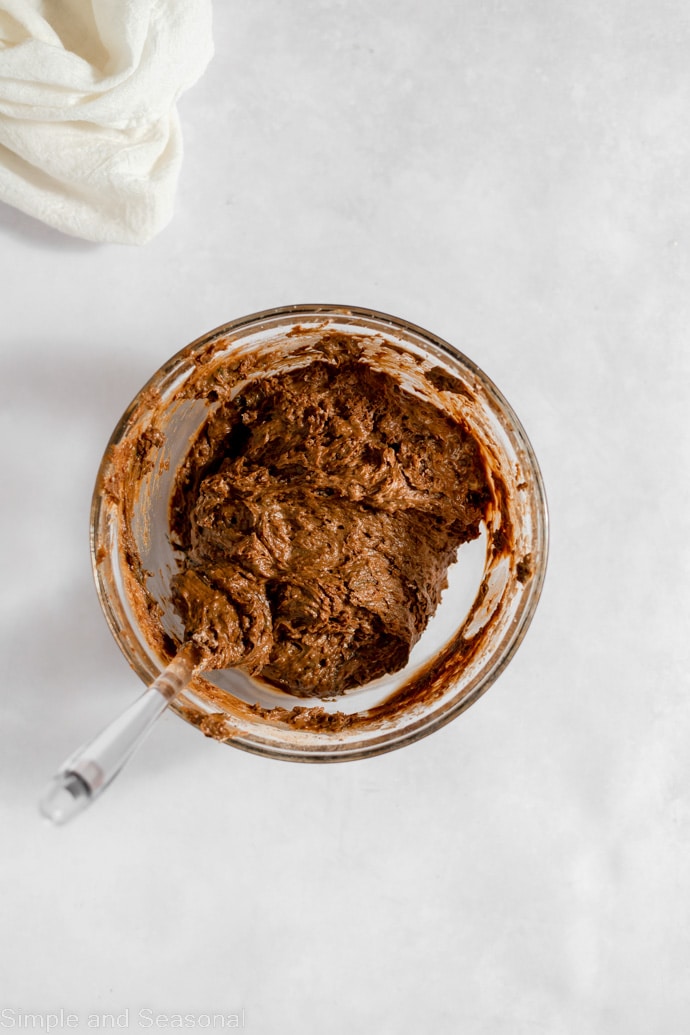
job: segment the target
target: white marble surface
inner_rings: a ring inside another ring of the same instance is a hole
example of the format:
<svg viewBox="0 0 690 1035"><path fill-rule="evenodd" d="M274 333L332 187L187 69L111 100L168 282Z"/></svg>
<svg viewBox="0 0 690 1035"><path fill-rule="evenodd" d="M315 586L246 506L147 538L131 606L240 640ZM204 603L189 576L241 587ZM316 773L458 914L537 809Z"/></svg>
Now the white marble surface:
<svg viewBox="0 0 690 1035"><path fill-rule="evenodd" d="M138 1011L191 1014L199 1031L206 1015L239 1013L251 1033L533 1035L682 1033L690 1022L690 770L688 481L690 376L690 23L681 0L468 2L218 0L215 13L216 58L202 82L180 102L187 149L175 221L147 247L92 246L57 234L5 207L0 211L1 595L0 1009L0 1030L25 1013L74 1015L85 1031L89 1015L114 1014L133 1031L144 1030ZM376 307L418 322L460 346L496 380L522 418L540 459L551 503L552 560L540 609L519 654L488 695L456 722L411 748L366 762L311 767L263 760L208 741L170 714L99 804L68 828L53 829L38 818L35 800L54 767L140 691L101 615L91 580L87 537L91 488L105 442L128 401L161 362L192 338L226 320L269 306L301 301L332 301Z"/></svg>

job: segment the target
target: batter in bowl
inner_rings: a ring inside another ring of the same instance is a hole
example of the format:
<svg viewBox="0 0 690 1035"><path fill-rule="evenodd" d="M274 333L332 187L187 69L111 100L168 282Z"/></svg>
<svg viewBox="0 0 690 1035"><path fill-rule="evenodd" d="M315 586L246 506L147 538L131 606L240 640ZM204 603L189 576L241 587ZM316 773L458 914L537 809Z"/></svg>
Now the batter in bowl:
<svg viewBox="0 0 690 1035"><path fill-rule="evenodd" d="M296 369L252 380L236 394L214 390L213 407L179 470L171 503L170 523L180 567L172 582L173 603L184 624L185 641L195 645L205 669L237 667L297 697L333 698L406 665L411 650L436 609L459 546L478 536L492 499L481 449L467 426L401 386L395 378L366 364L354 338L326 331L317 349L318 358Z"/></svg>

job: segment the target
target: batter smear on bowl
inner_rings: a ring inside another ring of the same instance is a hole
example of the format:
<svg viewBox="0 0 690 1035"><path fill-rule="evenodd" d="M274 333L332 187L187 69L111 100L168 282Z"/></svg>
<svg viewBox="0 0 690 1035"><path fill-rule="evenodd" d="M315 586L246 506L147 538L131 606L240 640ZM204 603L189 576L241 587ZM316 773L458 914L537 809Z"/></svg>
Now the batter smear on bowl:
<svg viewBox="0 0 690 1035"><path fill-rule="evenodd" d="M195 643L205 668L238 667L296 696L329 699L403 667L440 600L448 571L460 545L478 536L492 499L481 449L467 426L402 387L395 378L366 364L346 336L332 335L323 358L286 372L249 381L233 398L212 397L214 406L179 471L171 503L171 528L180 566L172 582L173 603L184 624L185 640Z"/></svg>

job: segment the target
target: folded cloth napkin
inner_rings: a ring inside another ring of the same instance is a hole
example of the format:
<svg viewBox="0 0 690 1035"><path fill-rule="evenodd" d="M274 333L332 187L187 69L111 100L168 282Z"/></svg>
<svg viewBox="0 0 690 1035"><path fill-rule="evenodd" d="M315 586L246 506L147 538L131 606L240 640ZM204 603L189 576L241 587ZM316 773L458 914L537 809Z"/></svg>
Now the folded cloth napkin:
<svg viewBox="0 0 690 1035"><path fill-rule="evenodd" d="M66 233L90 240L140 244L155 236L171 219L182 152L181 132L175 104L180 93L200 77L212 55L211 0L0 0L0 199Z"/></svg>

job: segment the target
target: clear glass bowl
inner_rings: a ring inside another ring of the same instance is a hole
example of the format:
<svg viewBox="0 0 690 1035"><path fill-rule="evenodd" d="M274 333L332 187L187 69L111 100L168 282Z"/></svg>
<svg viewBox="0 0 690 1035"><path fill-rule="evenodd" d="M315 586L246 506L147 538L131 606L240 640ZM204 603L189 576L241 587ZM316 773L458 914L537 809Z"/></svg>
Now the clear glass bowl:
<svg viewBox="0 0 690 1035"><path fill-rule="evenodd" d="M169 537L169 502L177 468L217 399L208 387L220 370L241 361L248 378L304 364L303 351L327 329L359 337L371 365L395 375L405 387L466 421L483 448L496 500L480 538L461 547L440 605L403 669L329 702L295 698L234 669L197 676L170 707L209 736L256 753L284 759L326 762L359 758L398 748L430 733L463 712L488 689L515 653L534 614L544 579L548 545L546 496L536 458L521 424L500 391L478 367L454 347L425 330L388 315L359 308L322 305L297 305L253 314L213 330L174 355L139 392L119 422L106 449L96 481L91 516L91 545L94 574L103 611L119 646L142 681L148 685L173 657L182 635L181 623L170 603L169 584L177 565Z"/></svg>

